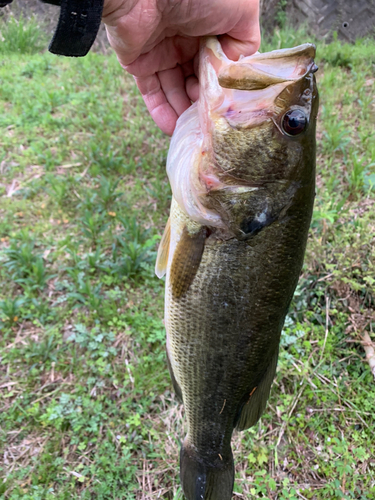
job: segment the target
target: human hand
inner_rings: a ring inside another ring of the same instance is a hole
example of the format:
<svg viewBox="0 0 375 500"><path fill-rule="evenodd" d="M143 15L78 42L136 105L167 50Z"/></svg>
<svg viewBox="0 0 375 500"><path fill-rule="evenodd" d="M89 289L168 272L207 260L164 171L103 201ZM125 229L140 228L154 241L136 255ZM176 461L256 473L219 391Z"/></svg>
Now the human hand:
<svg viewBox="0 0 375 500"><path fill-rule="evenodd" d="M199 37L206 35L220 35L220 41L224 51L229 58L237 60L241 54L250 55L258 50L260 42L259 15L259 0L105 0L103 15L109 41L116 53L120 64L133 75L147 107L152 117L161 130L172 136L178 117L198 98L197 57L199 46Z"/></svg>

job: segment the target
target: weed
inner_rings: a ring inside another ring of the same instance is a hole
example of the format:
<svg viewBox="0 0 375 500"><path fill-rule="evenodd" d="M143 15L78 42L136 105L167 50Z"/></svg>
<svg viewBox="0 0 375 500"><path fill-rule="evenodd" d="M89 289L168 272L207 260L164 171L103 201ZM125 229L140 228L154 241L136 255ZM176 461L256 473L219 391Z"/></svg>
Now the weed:
<svg viewBox="0 0 375 500"><path fill-rule="evenodd" d="M286 12L287 0L279 0L278 7L275 18L275 20L282 29L285 26L287 18L286 16Z"/></svg>
<svg viewBox="0 0 375 500"><path fill-rule="evenodd" d="M328 155L332 154L338 151L343 153L345 149L350 142L350 132L345 128L345 124L336 117L334 117L326 120L326 129L323 133L323 140L322 144L323 152ZM324 107L323 109L323 115L324 113Z"/></svg>
<svg viewBox="0 0 375 500"><path fill-rule="evenodd" d="M100 203L103 210L109 210L116 202L121 197L123 193L117 190L120 180L118 179L112 180L102 176L99 179L98 199Z"/></svg>
<svg viewBox="0 0 375 500"><path fill-rule="evenodd" d="M373 105L375 104L375 100L374 96L373 96L367 92L362 88L359 92L359 96L357 100L361 110L362 119L366 120L370 118L372 116L373 110Z"/></svg>
<svg viewBox="0 0 375 500"><path fill-rule="evenodd" d="M47 188L46 190L57 203L58 205L63 206L65 205L67 200L70 189L69 182L66 178L60 177L52 174L46 176Z"/></svg>
<svg viewBox="0 0 375 500"><path fill-rule="evenodd" d="M93 213L86 209L83 216L80 221L82 228L82 233L85 237L89 239L93 248L95 248L98 243L100 235L104 232L108 225L106 214L97 212Z"/></svg>
<svg viewBox="0 0 375 500"><path fill-rule="evenodd" d="M363 157L361 159L356 151L351 151L349 157L345 162L347 166L348 172L347 177L349 188L352 192L360 194L365 186L371 188L371 178L370 169L375 166L375 163L368 163L367 159Z"/></svg>
<svg viewBox="0 0 375 500"><path fill-rule="evenodd" d="M32 60L26 64L20 74L28 78L32 78L36 75L40 74L45 75L53 71L53 67L48 60L44 59L40 60Z"/></svg>
<svg viewBox="0 0 375 500"><path fill-rule="evenodd" d="M47 271L42 256L35 254L35 245L34 241L19 243L17 241L13 241L8 249L4 250L5 261L3 265L11 274L13 280L25 288L29 288L31 290L42 290L46 285L48 281L52 277Z"/></svg>
<svg viewBox="0 0 375 500"><path fill-rule="evenodd" d="M350 70L352 63L352 50L349 44L343 44L337 41L337 34L335 34L333 43L329 45L329 49L324 52L323 62L328 64L333 67L349 68Z"/></svg>
<svg viewBox="0 0 375 500"><path fill-rule="evenodd" d="M102 296L100 292L102 286L101 283L93 285L89 279L85 278L84 273L79 273L77 281L77 285L76 291L68 293L68 297L72 298L76 304L74 307L78 307L80 303L81 304L85 305L91 309L92 309L95 314L100 307L102 302Z"/></svg>
<svg viewBox="0 0 375 500"><path fill-rule="evenodd" d="M87 367L89 368L92 375L98 375L100 381L100 377L111 373L111 363L116 355L118 350L113 346L115 339L113 332L108 332L102 331L99 327L95 327L91 330L88 330L86 326L81 324L75 325L73 334L68 338L69 342L73 342L78 345L81 349L85 350L89 353L89 357L87 361Z"/></svg>
<svg viewBox="0 0 375 500"><path fill-rule="evenodd" d="M5 54L13 53L28 54L34 54L45 48L46 40L46 36L35 18L26 19L22 16L17 19L12 16L5 20L0 20L0 53Z"/></svg>
<svg viewBox="0 0 375 500"><path fill-rule="evenodd" d="M292 47L297 45L307 39L312 39L307 33L305 28L301 27L297 31L292 29L286 25L288 23L284 23L275 29L271 36L264 36L262 40L261 51L264 52L277 49ZM280 13L281 21L283 21L284 11L284 7L286 3L284 0L282 0L281 8Z"/></svg>
<svg viewBox="0 0 375 500"><path fill-rule="evenodd" d="M138 223L136 217L123 217L119 216L119 221L123 227L123 231L115 237L115 241L112 245L112 273L122 277L133 278L140 274L142 270L147 272L147 265L154 261L155 255L155 246L157 237L150 237L150 231L144 229Z"/></svg>
<svg viewBox="0 0 375 500"><path fill-rule="evenodd" d="M2 325L12 326L18 322L21 318L21 307L26 303L26 299L23 297L17 297L13 298L7 298L0 301L0 329Z"/></svg>
<svg viewBox="0 0 375 500"><path fill-rule="evenodd" d="M11 243L9 249L5 249L3 252L6 258L4 265L16 278L22 278L27 276L31 271L32 267L35 263L37 258L34 253L35 245L35 241L30 241L22 243L21 244L14 240Z"/></svg>
<svg viewBox="0 0 375 500"><path fill-rule="evenodd" d="M113 172L120 172L124 169L125 163L124 158L120 155L118 150L114 150L112 145L106 145L94 143L90 143L87 147L87 152L86 161L100 172L104 171Z"/></svg>
<svg viewBox="0 0 375 500"><path fill-rule="evenodd" d="M147 244L143 245L135 241L128 241L119 236L114 244L112 248L112 259L114 264L112 267L112 272L121 277L135 278L140 272L141 270L145 270L145 264L150 264L154 259L156 253L149 250L155 247L155 239L148 240Z"/></svg>
<svg viewBox="0 0 375 500"><path fill-rule="evenodd" d="M26 349L24 351L24 357L31 370L36 367L47 368L47 365L51 366L51 363L56 363L59 358L59 353L61 356L61 348L58 347L58 343L57 341L56 334L53 333L46 336L43 340L39 341L29 338Z"/></svg>

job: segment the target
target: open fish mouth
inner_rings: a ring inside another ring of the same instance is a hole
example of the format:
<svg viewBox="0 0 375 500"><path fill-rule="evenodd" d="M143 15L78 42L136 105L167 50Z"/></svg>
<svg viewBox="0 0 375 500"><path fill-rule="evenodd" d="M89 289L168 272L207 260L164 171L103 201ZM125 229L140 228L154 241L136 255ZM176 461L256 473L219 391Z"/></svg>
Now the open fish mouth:
<svg viewBox="0 0 375 500"><path fill-rule="evenodd" d="M200 81L202 97L201 116L201 124L206 126L208 131L210 122L222 127L225 122L232 127L239 128L248 128L258 125L264 121L280 114L282 107L289 105L285 102L277 99L287 87L293 87L318 69L314 62L315 52L315 45L307 43L290 49L281 49L263 54L259 53L233 61L226 56L216 38L211 37L202 45L201 52ZM220 125L220 119L226 120Z"/></svg>
<svg viewBox="0 0 375 500"><path fill-rule="evenodd" d="M264 134L268 128L269 137L262 139L269 141L276 132L279 136L278 141L299 139L308 128L313 105L317 94L314 75L317 68L314 62L315 48L314 44L306 44L290 49L282 49L263 54L259 53L233 61L225 55L218 40L214 37L207 37L202 43L200 55L200 98L180 118L173 136L167 162L167 171L175 200L183 211L194 221L216 228L225 228L225 223L222 216L207 203L207 195L211 192L226 189L239 193L245 189L252 190L260 186L258 181L250 175L239 176L234 174L228 161L221 161L215 144L228 144L228 149L233 149L233 144L228 143L234 132L247 133L247 141L253 145L257 142L251 132ZM262 179L261 184L265 183L268 179Z"/></svg>

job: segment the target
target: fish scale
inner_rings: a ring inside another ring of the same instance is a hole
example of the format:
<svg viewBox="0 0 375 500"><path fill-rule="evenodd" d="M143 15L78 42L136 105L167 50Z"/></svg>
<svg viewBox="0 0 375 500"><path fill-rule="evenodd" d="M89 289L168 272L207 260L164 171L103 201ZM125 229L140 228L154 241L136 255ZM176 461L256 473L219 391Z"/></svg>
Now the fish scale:
<svg viewBox="0 0 375 500"><path fill-rule="evenodd" d="M232 239L225 242L212 240L211 244L206 244L198 271L188 291L182 298L174 299L172 294L169 274L167 274L166 299L166 327L168 334L168 351L176 380L182 390L188 428L188 438L198 449L215 438L218 444L225 433L226 446L229 444L240 402L245 394L249 394L252 388L252 381L259 379L266 369L277 347L284 317L293 293L301 264L304 248L298 240L292 226L287 233L284 226L275 224L264 230L261 241L252 247L248 242ZM291 245L299 248L299 255L288 255L289 245L284 244L286 239L291 239ZM279 242L271 250L269 242L275 240ZM282 272L275 276L274 267L279 267ZM304 241L306 234L299 233L298 237ZM263 275L260 287L259 268ZM218 454L222 450L210 445ZM292 282L288 279L291 274L296 277ZM220 413L225 399L226 403L222 413ZM172 225L176 216L172 213ZM288 288L284 283L288 280Z"/></svg>

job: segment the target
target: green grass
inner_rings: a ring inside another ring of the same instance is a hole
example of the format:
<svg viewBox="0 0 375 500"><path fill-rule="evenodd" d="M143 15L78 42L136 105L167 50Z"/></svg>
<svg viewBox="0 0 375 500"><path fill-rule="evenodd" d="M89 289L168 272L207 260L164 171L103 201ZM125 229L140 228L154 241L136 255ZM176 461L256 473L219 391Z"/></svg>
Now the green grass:
<svg viewBox="0 0 375 500"><path fill-rule="evenodd" d="M45 47L47 37L35 17L25 19L21 14L17 20L13 15L9 15L0 23L0 54L18 53L23 54L35 54Z"/></svg>
<svg viewBox="0 0 375 500"><path fill-rule="evenodd" d="M125 75L114 57L91 54L82 59L62 59L46 53L26 55L9 51L0 66L0 227L0 497L10 500L163 499L183 500L178 477L178 448L184 433L183 409L174 398L166 366L163 318L163 283L153 276L156 246L168 215L170 191L164 170L168 141L153 125L130 77ZM321 102L318 132L317 195L304 269L285 325L278 371L267 409L258 427L234 436L236 471L235 498L304 499L370 499L375 497L374 422L375 385L361 345L361 334L374 330L375 264L375 186L375 42L361 41L352 46L335 41L328 45L318 44L319 83ZM305 35L286 30L277 32L263 50L306 42Z"/></svg>

